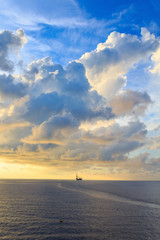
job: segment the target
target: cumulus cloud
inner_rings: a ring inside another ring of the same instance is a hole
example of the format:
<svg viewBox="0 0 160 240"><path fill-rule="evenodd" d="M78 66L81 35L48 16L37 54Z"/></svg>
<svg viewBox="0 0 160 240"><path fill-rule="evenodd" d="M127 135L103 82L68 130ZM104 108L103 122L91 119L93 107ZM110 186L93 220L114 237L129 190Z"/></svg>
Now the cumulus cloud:
<svg viewBox="0 0 160 240"><path fill-rule="evenodd" d="M26 42L27 41L23 30L22 29L18 29L16 32L16 35L14 32L5 30L0 32L0 70L5 71L9 71L9 72L13 70L14 64L11 60L8 59L9 53L12 52L17 52L18 54L19 49L23 47Z"/></svg>
<svg viewBox="0 0 160 240"><path fill-rule="evenodd" d="M95 91L90 91L90 85L85 75L85 70L84 66L80 63L75 62L69 63L65 70L61 65L53 64L50 58L45 58L32 63L28 66L27 70L23 76L23 79L25 82L30 84L30 91L33 96L27 104L27 110L23 117L28 121L39 124L46 120L53 115L57 114L61 114L64 112L68 112L72 114L78 121L89 120L96 118L103 118L108 119L113 117L112 111L102 97ZM33 81L29 83L31 78Z"/></svg>
<svg viewBox="0 0 160 240"><path fill-rule="evenodd" d="M142 28L141 33L141 38L139 38L135 35L127 34L116 32L112 32L108 37L105 43L100 43L94 51L86 53L78 60L83 63L86 69L86 74L91 86L98 91L98 93L103 95L105 97L109 98L113 98L115 94L116 94L125 86L127 81L126 76L127 72L137 63L140 61L145 60L155 52L159 45L159 41L154 35L149 33L146 28Z"/></svg>
<svg viewBox="0 0 160 240"><path fill-rule="evenodd" d="M78 127L79 126L79 122L70 114L65 114L62 116L52 116L49 120L44 122L40 125L39 126L35 126L32 130L32 135L29 136L21 140L24 142L31 143L51 143L55 142L55 144L58 143L58 144L64 141L73 130L73 129Z"/></svg>
<svg viewBox="0 0 160 240"><path fill-rule="evenodd" d="M30 84L33 88L33 93L36 94L40 94L41 92L46 93L56 91L59 93L63 93L73 95L82 95L87 93L90 88L90 86L88 82L88 80L85 75L85 70L84 66L80 63L73 62L67 65L66 69L64 70L61 64L53 64L52 59L49 57L45 57L45 58L35 61L30 64L29 65L25 71L22 78L26 82Z"/></svg>
<svg viewBox="0 0 160 240"><path fill-rule="evenodd" d="M147 133L147 128L142 118L143 115L148 106L152 101L148 93L122 87L128 84L126 75L131 68L140 61L147 61L148 58L153 58L158 48L159 40L145 29L142 29L142 36L139 38L133 35L125 34L114 32L109 35L105 43L99 44L96 50L85 54L77 61L71 62L64 67L60 64L56 64L52 62L52 58L47 57L31 62L21 74L10 75L0 74L0 93L1 99L0 108L1 125L1 133L0 150L3 156L9 156L23 162L31 162L35 164L53 165L59 163L56 161L72 162L74 170L77 163L82 165L86 162L92 165L92 162L98 162L112 164L116 164L129 161L129 154L148 144ZM22 47L26 40L23 30L19 30L16 35L12 32L6 31L1 32L0 39L5 46L2 52L4 63L9 64L6 71L12 70L13 66L8 57L12 48L16 51ZM8 36L6 42L4 36ZM126 121L125 118L133 119ZM0 70L4 69L3 65Z"/></svg>

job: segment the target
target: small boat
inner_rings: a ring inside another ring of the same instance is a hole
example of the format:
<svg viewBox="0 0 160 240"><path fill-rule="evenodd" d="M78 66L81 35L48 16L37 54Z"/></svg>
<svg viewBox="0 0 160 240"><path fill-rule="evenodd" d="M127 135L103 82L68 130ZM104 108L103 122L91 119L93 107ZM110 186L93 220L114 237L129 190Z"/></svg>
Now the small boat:
<svg viewBox="0 0 160 240"><path fill-rule="evenodd" d="M76 180L82 180L82 178L77 176L79 175L77 173L76 176Z"/></svg>

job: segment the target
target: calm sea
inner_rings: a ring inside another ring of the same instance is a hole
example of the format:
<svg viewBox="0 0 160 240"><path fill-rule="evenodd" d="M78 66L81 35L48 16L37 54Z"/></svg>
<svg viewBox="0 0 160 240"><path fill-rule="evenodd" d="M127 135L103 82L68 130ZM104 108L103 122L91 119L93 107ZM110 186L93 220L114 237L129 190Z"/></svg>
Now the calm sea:
<svg viewBox="0 0 160 240"><path fill-rule="evenodd" d="M34 239L39 240L44 239L53 240L85 240L160 240L160 182L145 182L137 181L133 182L125 181L63 181L59 180L55 181L33 180L0 180L0 240L4 239L27 240ZM63 222L59 222L61 218Z"/></svg>

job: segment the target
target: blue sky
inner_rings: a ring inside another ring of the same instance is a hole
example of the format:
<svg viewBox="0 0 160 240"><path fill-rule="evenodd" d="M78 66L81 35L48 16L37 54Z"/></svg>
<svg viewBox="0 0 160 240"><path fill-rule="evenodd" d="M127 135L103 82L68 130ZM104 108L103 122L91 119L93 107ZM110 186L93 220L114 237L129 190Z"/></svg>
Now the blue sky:
<svg viewBox="0 0 160 240"><path fill-rule="evenodd" d="M0 157L1 161L0 170L1 176L33 178L72 178L76 171L91 179L146 179L159 180L160 160L159 152L160 128L159 96L160 58L160 27L159 23L160 5L158 0L139 1L77 0L36 0L32 1L8 0L4 1L0 0L0 103L1 107L0 114Z"/></svg>
<svg viewBox="0 0 160 240"><path fill-rule="evenodd" d="M116 31L140 35L140 31L141 27L145 27L157 36L160 30L158 25L160 5L158 0L150 1L137 1L106 1L102 0L84 1L71 1L67 0L59 1L46 1L42 0L28 1L6 0L8 1L1 1L1 28L15 30L18 28L23 28L27 36L31 38L26 47L28 53L29 49L32 53L33 57L43 57L47 54L51 55L54 61L62 64L66 64L71 60L78 58L87 51L94 50L99 42L104 42L110 32L116 30Z"/></svg>

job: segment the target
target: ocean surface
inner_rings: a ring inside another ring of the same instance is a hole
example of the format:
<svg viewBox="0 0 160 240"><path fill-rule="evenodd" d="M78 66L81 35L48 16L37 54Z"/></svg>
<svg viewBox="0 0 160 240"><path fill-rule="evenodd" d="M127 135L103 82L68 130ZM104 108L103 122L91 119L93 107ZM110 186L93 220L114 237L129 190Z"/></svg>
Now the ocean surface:
<svg viewBox="0 0 160 240"><path fill-rule="evenodd" d="M0 180L0 240L7 239L7 240L14 239L28 240L32 239L41 240L102 240L160 240L160 182L140 181L84 181L44 180ZM59 222L61 218L63 222Z"/></svg>

